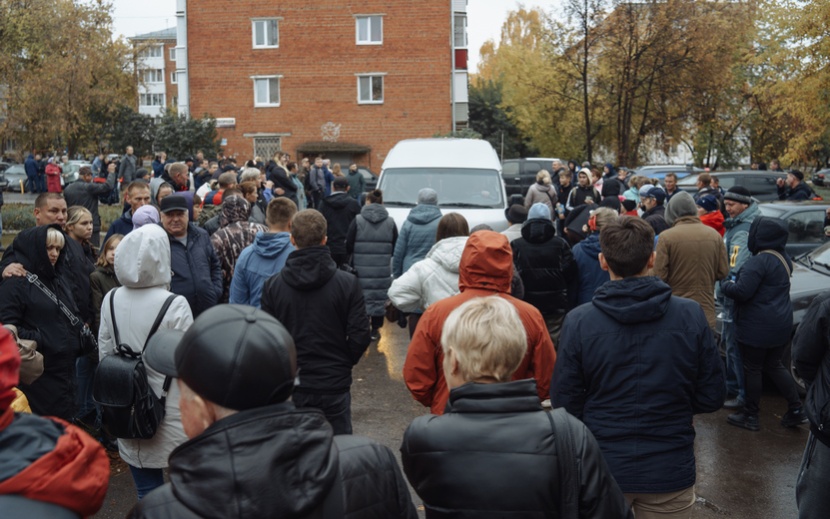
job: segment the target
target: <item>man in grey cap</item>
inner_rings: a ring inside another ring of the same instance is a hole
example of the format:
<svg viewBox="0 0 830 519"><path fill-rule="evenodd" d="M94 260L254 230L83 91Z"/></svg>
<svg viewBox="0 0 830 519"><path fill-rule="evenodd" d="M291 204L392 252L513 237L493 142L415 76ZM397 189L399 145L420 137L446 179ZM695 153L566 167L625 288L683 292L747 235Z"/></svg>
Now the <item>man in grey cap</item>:
<svg viewBox="0 0 830 519"><path fill-rule="evenodd" d="M393 255L393 278L400 278L412 265L425 258L427 254L435 243L438 224L442 216L438 203L438 193L432 188L423 188L418 192L417 204L410 212L402 226L395 247ZM409 314L409 322L410 338L413 334L421 314Z"/></svg>
<svg viewBox="0 0 830 519"><path fill-rule="evenodd" d="M221 305L202 313L187 332L160 330L152 337L143 357L149 366L167 376L175 377L180 391L180 406L184 431L190 439L170 455L169 483L148 494L130 513L131 518L290 518L309 517L390 518L413 519L417 517L405 482L391 450L367 438L355 436L334 436L321 411L312 408L298 409L290 400L297 374L297 355L293 340L281 323L260 309L241 305Z"/></svg>

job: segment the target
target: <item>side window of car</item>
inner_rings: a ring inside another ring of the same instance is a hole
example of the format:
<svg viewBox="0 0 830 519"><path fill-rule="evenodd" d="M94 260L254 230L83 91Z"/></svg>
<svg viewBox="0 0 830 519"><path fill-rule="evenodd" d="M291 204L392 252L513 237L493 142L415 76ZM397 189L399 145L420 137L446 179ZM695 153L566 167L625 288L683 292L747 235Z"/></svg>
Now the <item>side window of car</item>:
<svg viewBox="0 0 830 519"><path fill-rule="evenodd" d="M750 192L754 196L774 194L777 193L776 177L771 176L748 176L744 179L743 184Z"/></svg>
<svg viewBox="0 0 830 519"><path fill-rule="evenodd" d="M544 167L538 162L526 161L524 165L524 175L532 176L535 181L535 175Z"/></svg>
<svg viewBox="0 0 830 519"><path fill-rule="evenodd" d="M503 177L508 178L514 179L519 176L520 166L519 162L505 162L502 169Z"/></svg>
<svg viewBox="0 0 830 519"><path fill-rule="evenodd" d="M824 240L824 211L817 210L815 211L805 211L796 213L787 218L789 232L788 243L822 243Z"/></svg>

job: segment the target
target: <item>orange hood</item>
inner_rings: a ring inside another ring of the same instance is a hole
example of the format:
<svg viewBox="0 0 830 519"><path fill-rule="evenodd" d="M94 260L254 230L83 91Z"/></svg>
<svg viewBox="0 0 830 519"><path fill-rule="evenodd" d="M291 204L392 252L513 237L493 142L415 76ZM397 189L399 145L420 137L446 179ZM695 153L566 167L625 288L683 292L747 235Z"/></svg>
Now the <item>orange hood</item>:
<svg viewBox="0 0 830 519"><path fill-rule="evenodd" d="M467 241L461 257L459 268L459 288L463 292L467 289L479 289L510 294L513 273L513 258L512 251L506 236L492 231L479 231L472 234Z"/></svg>

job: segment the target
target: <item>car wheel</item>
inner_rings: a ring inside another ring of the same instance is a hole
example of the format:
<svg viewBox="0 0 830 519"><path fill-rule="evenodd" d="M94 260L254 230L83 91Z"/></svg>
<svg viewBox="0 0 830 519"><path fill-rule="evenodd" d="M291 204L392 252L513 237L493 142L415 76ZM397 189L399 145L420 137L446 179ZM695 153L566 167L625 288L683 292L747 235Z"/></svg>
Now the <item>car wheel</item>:
<svg viewBox="0 0 830 519"><path fill-rule="evenodd" d="M797 390L802 397L806 395L806 384L802 378L797 374L794 366L792 360L791 350L792 346L792 341L790 341L785 348L781 359L782 363L792 377L796 385Z"/></svg>

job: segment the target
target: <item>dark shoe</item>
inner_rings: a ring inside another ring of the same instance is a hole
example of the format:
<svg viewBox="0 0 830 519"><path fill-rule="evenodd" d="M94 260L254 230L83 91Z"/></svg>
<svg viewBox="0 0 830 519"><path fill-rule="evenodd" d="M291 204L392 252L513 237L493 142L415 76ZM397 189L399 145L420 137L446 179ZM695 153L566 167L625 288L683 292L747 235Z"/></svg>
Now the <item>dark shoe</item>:
<svg viewBox="0 0 830 519"><path fill-rule="evenodd" d="M759 420L757 415L750 415L742 411L741 412L730 414L727 419L729 424L755 432L760 431L760 427Z"/></svg>
<svg viewBox="0 0 830 519"><path fill-rule="evenodd" d="M738 397L726 400L723 405L723 408L728 409L742 409L744 406L744 401Z"/></svg>
<svg viewBox="0 0 830 519"><path fill-rule="evenodd" d="M371 336L370 336L372 341L378 341L381 337L380 331L377 329L373 329L371 332Z"/></svg>
<svg viewBox="0 0 830 519"><path fill-rule="evenodd" d="M809 421L804 411L803 406L797 408L788 410L782 418L781 423L782 427L797 427L798 425L805 424Z"/></svg>

